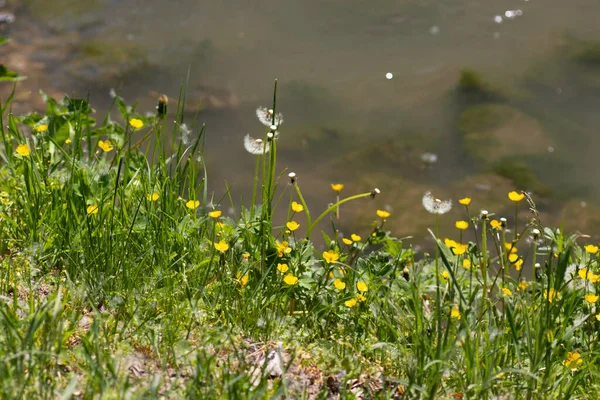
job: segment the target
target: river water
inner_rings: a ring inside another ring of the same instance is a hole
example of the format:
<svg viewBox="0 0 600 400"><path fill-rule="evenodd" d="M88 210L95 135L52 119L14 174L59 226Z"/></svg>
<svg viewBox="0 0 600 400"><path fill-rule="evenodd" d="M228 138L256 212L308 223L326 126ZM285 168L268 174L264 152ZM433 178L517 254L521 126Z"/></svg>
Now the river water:
<svg viewBox="0 0 600 400"><path fill-rule="evenodd" d="M296 171L313 206L320 209L333 199L329 182L346 182L346 194L379 185L383 192L378 202L348 208L346 224L353 227L368 226L376 208L386 206L393 214L390 221L398 233L424 236L424 227L431 225L420 205L420 198L427 189L440 197L473 196L475 208L513 215L505 193L515 188L535 191L546 222L574 222L573 226L593 234L596 221L600 221L600 180L595 157L600 140L597 130L600 123L600 55L592 56L596 45L600 50L600 3L596 0L418 0L310 0L306 1L88 0L23 0L15 9L16 20L9 29L16 42L37 47L31 56L45 67L35 83L47 90L77 95L89 93L100 114L109 101L108 91L113 88L144 111L152 111L158 92L175 98L190 69L189 97L192 107L204 106L197 119L208 126L208 165L212 191L222 191L226 179L238 198L247 194L255 159L244 153L242 138L247 132L259 137L263 132L253 113L257 106L270 104L274 79L278 78L278 108L285 116L280 142L280 166ZM460 71L466 68L476 71L502 99L483 103L504 107L475 130L494 131L495 146L479 146L475 157L461 127L469 107L478 103L460 96ZM522 182L498 166L506 161L522 163L537 180ZM438 161L427 168L421 161L422 153L436 153ZM578 56L590 46L591 61Z"/></svg>

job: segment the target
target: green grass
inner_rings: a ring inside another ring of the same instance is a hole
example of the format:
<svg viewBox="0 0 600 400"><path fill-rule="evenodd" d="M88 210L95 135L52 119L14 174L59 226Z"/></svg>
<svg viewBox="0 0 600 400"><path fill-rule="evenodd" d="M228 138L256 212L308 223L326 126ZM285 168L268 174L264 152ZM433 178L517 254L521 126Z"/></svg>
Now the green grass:
<svg viewBox="0 0 600 400"><path fill-rule="evenodd" d="M372 227L363 227L362 237L340 239L338 216L346 201L377 202L377 191L348 196L332 191L332 206L316 212L305 202L300 183L277 168L277 140L285 140L285 125L276 127L282 135L269 142L270 126L259 132L271 151L256 156L256 172L243 178L257 185L250 204L237 204L237 214L216 214L234 204L229 194L220 199L207 191L208 176L203 161L205 126L192 126L193 140L185 145L182 140L185 96L184 90L171 115L144 117L117 96L110 114L98 122L86 99L46 99L46 113L13 116L8 98L1 104L0 234L0 399L32 398L324 398L339 393L341 398L549 398L597 398L600 394L598 363L598 312L590 294L597 293L598 253L577 243L585 239L543 226L538 219L501 222L479 211L485 204L460 205L475 241L464 244L467 234L458 229L454 241L438 239L434 257L415 253L409 243L395 238L386 225L385 213L374 214ZM431 227L455 223L442 215L431 215ZM515 217L519 208L535 207L527 196L515 203ZM292 219L301 226L297 231L285 228ZM322 222L332 225L328 232L316 232ZM279 112L274 94L272 118Z"/></svg>

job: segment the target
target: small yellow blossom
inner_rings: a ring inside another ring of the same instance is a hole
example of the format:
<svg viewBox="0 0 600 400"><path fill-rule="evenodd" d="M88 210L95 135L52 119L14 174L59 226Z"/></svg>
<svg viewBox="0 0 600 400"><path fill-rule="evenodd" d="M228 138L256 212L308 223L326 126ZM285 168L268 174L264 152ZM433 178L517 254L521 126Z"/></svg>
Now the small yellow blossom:
<svg viewBox="0 0 600 400"><path fill-rule="evenodd" d="M508 258L511 263L512 263L516 262L519 258L518 254L514 253L510 253Z"/></svg>
<svg viewBox="0 0 600 400"><path fill-rule="evenodd" d="M332 250L328 250L327 252L323 252L322 255L326 262L330 264L335 262L339 260L340 255L334 251Z"/></svg>
<svg viewBox="0 0 600 400"><path fill-rule="evenodd" d="M472 265L472 264L470 260L465 258L462 263L462 267L466 269L470 269Z"/></svg>
<svg viewBox="0 0 600 400"><path fill-rule="evenodd" d="M588 245L587 244L584 248L586 252L592 254L597 254L599 247L591 244Z"/></svg>
<svg viewBox="0 0 600 400"><path fill-rule="evenodd" d="M491 227L497 229L501 229L502 227L502 226L501 222L495 219L492 219L490 222Z"/></svg>
<svg viewBox="0 0 600 400"><path fill-rule="evenodd" d="M286 284L292 286L298 283L298 279L299 278L290 273L285 276L284 279L283 279Z"/></svg>
<svg viewBox="0 0 600 400"><path fill-rule="evenodd" d="M242 255L242 256L244 260L248 260L250 257L250 253L246 252L245 251Z"/></svg>
<svg viewBox="0 0 600 400"><path fill-rule="evenodd" d="M593 304L598 300L599 296L598 296L593 293L589 293L585 295L585 299L588 303Z"/></svg>
<svg viewBox="0 0 600 400"><path fill-rule="evenodd" d="M135 129L139 129L143 127L144 125L143 121L141 119L135 118L131 118L129 121L130 126L134 128Z"/></svg>
<svg viewBox="0 0 600 400"><path fill-rule="evenodd" d="M294 200L291 204L291 210L297 213L302 212L304 209L303 205L298 203L295 201Z"/></svg>
<svg viewBox="0 0 600 400"><path fill-rule="evenodd" d="M600 313L598 314L595 315L595 316L598 321L600 321Z"/></svg>
<svg viewBox="0 0 600 400"><path fill-rule="evenodd" d="M286 227L292 232L298 229L300 225L295 221L290 221L286 223Z"/></svg>
<svg viewBox="0 0 600 400"><path fill-rule="evenodd" d="M451 317L455 319L460 320L461 318L461 314L458 308L457 307L453 307L451 311Z"/></svg>
<svg viewBox="0 0 600 400"><path fill-rule="evenodd" d="M589 277L590 282L593 283L597 283L600 279L600 275L595 274L591 273L591 275Z"/></svg>
<svg viewBox="0 0 600 400"><path fill-rule="evenodd" d="M242 288L246 286L249 280L249 275L247 274L243 275L239 274L238 273L237 278Z"/></svg>
<svg viewBox="0 0 600 400"><path fill-rule="evenodd" d="M277 265L277 269L282 273L286 273L289 269L288 265L284 263L278 263Z"/></svg>
<svg viewBox="0 0 600 400"><path fill-rule="evenodd" d="M569 352L567 353L567 357L563 362L563 363L567 368L571 368L572 372L577 370L577 366L581 364L583 361L579 352Z"/></svg>
<svg viewBox="0 0 600 400"><path fill-rule="evenodd" d="M464 230L468 228L469 225L467 221L461 220L455 222L455 227L460 230Z"/></svg>
<svg viewBox="0 0 600 400"><path fill-rule="evenodd" d="M351 237L352 241L357 242L358 242L362 239L361 238L360 236L355 234L351 234Z"/></svg>
<svg viewBox="0 0 600 400"><path fill-rule="evenodd" d="M350 308L354 307L357 303L357 300L354 298L348 300L344 303L346 307Z"/></svg>
<svg viewBox="0 0 600 400"><path fill-rule="evenodd" d="M361 294L357 294L356 297L357 300L361 302L362 302L366 301L366 297Z"/></svg>
<svg viewBox="0 0 600 400"><path fill-rule="evenodd" d="M587 268L581 268L580 270L579 268L578 274L581 279L586 280L590 279L592 273L590 270L589 272Z"/></svg>
<svg viewBox="0 0 600 400"><path fill-rule="evenodd" d="M69 138L65 140L65 144L71 144L72 143L71 138L70 140Z"/></svg>
<svg viewBox="0 0 600 400"><path fill-rule="evenodd" d="M501 289L503 293L507 296L512 296L512 291L509 289L504 287Z"/></svg>
<svg viewBox="0 0 600 400"><path fill-rule="evenodd" d="M466 244L457 244L457 246L456 246L451 249L454 255L461 255L465 253L468 248L468 245Z"/></svg>
<svg viewBox="0 0 600 400"><path fill-rule="evenodd" d="M512 253L516 253L517 251L517 247L512 243L509 242L505 243L505 248L506 250L511 252Z"/></svg>
<svg viewBox="0 0 600 400"><path fill-rule="evenodd" d="M156 201L158 200L160 196L158 192L154 192L152 193L147 195L146 197L148 201Z"/></svg>
<svg viewBox="0 0 600 400"><path fill-rule="evenodd" d="M98 147L99 147L105 152L109 152L113 150L114 148L114 147L110 141L111 140L102 141L101 139L98 143Z"/></svg>
<svg viewBox="0 0 600 400"><path fill-rule="evenodd" d="M346 285L344 282L339 279L335 279L334 283L334 287L340 291L345 289Z"/></svg>
<svg viewBox="0 0 600 400"><path fill-rule="evenodd" d="M554 288L550 288L549 292L548 290L544 291L544 298L548 300L551 304L556 298L560 297L560 293L555 290Z"/></svg>
<svg viewBox="0 0 600 400"><path fill-rule="evenodd" d="M459 199L459 203L462 205L468 206L471 202L471 198L467 197L461 199Z"/></svg>
<svg viewBox="0 0 600 400"><path fill-rule="evenodd" d="M444 280L448 280L450 277L449 273L447 272L449 271L444 270L441 274L441 275Z"/></svg>
<svg viewBox="0 0 600 400"><path fill-rule="evenodd" d="M356 284L358 291L363 292L364 292L368 291L368 287L366 283L361 281L360 281Z"/></svg>
<svg viewBox="0 0 600 400"><path fill-rule="evenodd" d="M200 202L197 200L190 200L185 203L187 204L185 204L188 209L192 209L193 210L199 207L200 206Z"/></svg>
<svg viewBox="0 0 600 400"><path fill-rule="evenodd" d="M338 184L331 184L331 188L336 192L339 193L343 190L344 186L344 184L336 183Z"/></svg>
<svg viewBox="0 0 600 400"><path fill-rule="evenodd" d="M26 144L19 144L17 147L16 152L20 155L24 157L29 156L31 153L31 151L28 145Z"/></svg>
<svg viewBox="0 0 600 400"><path fill-rule="evenodd" d="M40 124L42 125L38 125L34 128L37 133L42 133L48 131L48 125L46 124Z"/></svg>
<svg viewBox="0 0 600 400"><path fill-rule="evenodd" d="M98 206L94 204L87 207L87 214L90 215L97 214L99 210Z"/></svg>
<svg viewBox="0 0 600 400"><path fill-rule="evenodd" d="M229 249L229 245L223 240L222 240L217 243L216 241L214 244L215 249L220 252L223 253Z"/></svg>
<svg viewBox="0 0 600 400"><path fill-rule="evenodd" d="M518 259L514 264L517 271L520 271L522 268L523 263L524 263L523 259Z"/></svg>
<svg viewBox="0 0 600 400"><path fill-rule="evenodd" d="M391 214L388 212L384 210L377 210L377 216L383 219L384 219L388 218Z"/></svg>
<svg viewBox="0 0 600 400"><path fill-rule="evenodd" d="M352 245L353 241L352 243L352 240L345 238L344 239L343 237L342 242L345 244L349 246Z"/></svg>
<svg viewBox="0 0 600 400"><path fill-rule="evenodd" d="M526 290L528 286L528 285L527 281L524 280L519 283L519 286L521 290Z"/></svg>
<svg viewBox="0 0 600 400"><path fill-rule="evenodd" d="M459 244L455 241L451 239L447 238L445 238L444 241L445 245L450 249L451 248L459 246L457 245Z"/></svg>
<svg viewBox="0 0 600 400"><path fill-rule="evenodd" d="M508 197L511 201L516 202L518 202L522 200L525 196L523 193L519 193L515 191L512 191L508 193Z"/></svg>
<svg viewBox="0 0 600 400"><path fill-rule="evenodd" d="M222 214L222 211L218 210L215 210L208 213L209 217L215 219L219 218Z"/></svg>
<svg viewBox="0 0 600 400"><path fill-rule="evenodd" d="M287 254L291 253L292 249L287 241L283 241L282 243L277 242L277 246L278 256L281 257L282 257Z"/></svg>

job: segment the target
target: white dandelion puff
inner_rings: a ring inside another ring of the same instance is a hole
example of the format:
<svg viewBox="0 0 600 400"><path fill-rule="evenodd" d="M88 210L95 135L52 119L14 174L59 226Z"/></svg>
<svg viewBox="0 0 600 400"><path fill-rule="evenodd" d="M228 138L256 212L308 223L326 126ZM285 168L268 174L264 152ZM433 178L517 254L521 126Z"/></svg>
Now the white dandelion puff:
<svg viewBox="0 0 600 400"><path fill-rule="evenodd" d="M251 154L255 155L259 155L268 153L270 149L270 144L265 142L261 139L254 139L249 135L244 136L244 146L246 150Z"/></svg>
<svg viewBox="0 0 600 400"><path fill-rule="evenodd" d="M181 140L184 145L188 145L190 140L191 131L186 124L182 124L180 127L181 133Z"/></svg>
<svg viewBox="0 0 600 400"><path fill-rule="evenodd" d="M117 94L114 88L111 88L109 92L109 96L114 99L115 98L117 97Z"/></svg>
<svg viewBox="0 0 600 400"><path fill-rule="evenodd" d="M451 200L445 200L443 201L439 199L434 198L430 192L427 192L423 197L422 202L424 207L429 213L436 214L444 214L451 210L452 205Z"/></svg>
<svg viewBox="0 0 600 400"><path fill-rule="evenodd" d="M283 123L283 118L281 113L277 113L275 116L274 124L273 123L273 109L268 109L264 107L259 107L256 111L256 115L259 120L263 125L271 127L271 126L275 124L275 129Z"/></svg>

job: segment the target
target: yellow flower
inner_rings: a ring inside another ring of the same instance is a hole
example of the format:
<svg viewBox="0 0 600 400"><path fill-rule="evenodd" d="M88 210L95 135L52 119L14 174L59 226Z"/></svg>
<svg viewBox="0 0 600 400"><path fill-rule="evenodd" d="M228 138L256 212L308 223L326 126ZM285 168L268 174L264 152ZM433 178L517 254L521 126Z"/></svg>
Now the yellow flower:
<svg viewBox="0 0 600 400"><path fill-rule="evenodd" d="M19 144L17 147L16 152L20 155L24 157L29 156L31 153L31 151L28 145L26 144Z"/></svg>
<svg viewBox="0 0 600 400"><path fill-rule="evenodd" d="M464 230L468 228L469 225L467 221L460 220L455 222L455 227L460 230Z"/></svg>
<svg viewBox="0 0 600 400"><path fill-rule="evenodd" d="M198 200L190 200L185 203L186 207L193 210L199 207L200 203Z"/></svg>
<svg viewBox="0 0 600 400"><path fill-rule="evenodd" d="M362 302L366 301L366 297L361 294L357 294L356 297L357 300L361 302Z"/></svg>
<svg viewBox="0 0 600 400"><path fill-rule="evenodd" d="M595 315L595 316L598 321L600 321L600 313L598 314Z"/></svg>
<svg viewBox="0 0 600 400"><path fill-rule="evenodd" d="M303 205L298 203L295 201L294 200L291 204L292 211L296 212L297 213L302 212L304 209Z"/></svg>
<svg viewBox="0 0 600 400"><path fill-rule="evenodd" d="M449 271L444 270L441 274L441 275L444 280L448 280L450 277L449 273L447 272Z"/></svg>
<svg viewBox="0 0 600 400"><path fill-rule="evenodd" d="M504 287L501 289L503 293L507 296L512 296L512 291L509 289Z"/></svg>
<svg viewBox="0 0 600 400"><path fill-rule="evenodd" d="M490 221L490 226L491 224L492 228L499 229L503 228L501 222L495 219L494 219Z"/></svg>
<svg viewBox="0 0 600 400"><path fill-rule="evenodd" d="M209 217L215 219L219 218L222 214L222 211L218 210L215 210L208 213Z"/></svg>
<svg viewBox="0 0 600 400"><path fill-rule="evenodd" d="M511 263L513 263L517 261L519 257L518 254L514 253L510 253L508 258Z"/></svg>
<svg viewBox="0 0 600 400"><path fill-rule="evenodd" d="M528 286L528 285L527 281L524 280L519 283L519 286L521 290L526 290Z"/></svg>
<svg viewBox="0 0 600 400"><path fill-rule="evenodd" d="M345 238L344 239L343 237L342 242L345 244L349 246L352 245L353 241L352 243L352 240Z"/></svg>
<svg viewBox="0 0 600 400"><path fill-rule="evenodd" d="M40 133L48 131L48 125L46 124L43 124L39 125L34 128L37 133Z"/></svg>
<svg viewBox="0 0 600 400"><path fill-rule="evenodd" d="M340 291L345 289L346 285L344 282L339 279L335 279L334 283L334 287Z"/></svg>
<svg viewBox="0 0 600 400"><path fill-rule="evenodd" d="M244 260L248 260L250 257L250 253L246 252L245 251L242 255L242 256Z"/></svg>
<svg viewBox="0 0 600 400"><path fill-rule="evenodd" d="M220 230L221 230L224 228L225 224L222 222L217 222L216 224L216 228Z"/></svg>
<svg viewBox="0 0 600 400"><path fill-rule="evenodd" d="M511 252L512 253L516 253L517 251L517 247L513 245L513 243L508 242L506 243L505 244L505 248L506 250Z"/></svg>
<svg viewBox="0 0 600 400"><path fill-rule="evenodd" d="M511 201L516 202L518 202L522 200L525 196L523 193L519 193L515 191L512 191L508 193L508 197Z"/></svg>
<svg viewBox="0 0 600 400"><path fill-rule="evenodd" d="M461 318L461 314L458 308L457 307L453 307L451 311L451 317L455 319L460 320Z"/></svg>
<svg viewBox="0 0 600 400"><path fill-rule="evenodd" d="M87 214L90 215L97 214L99 210L98 206L94 204L87 207Z"/></svg>
<svg viewBox="0 0 600 400"><path fill-rule="evenodd" d="M366 283L361 281L360 281L356 284L358 291L363 292L364 292L368 291L368 287Z"/></svg>
<svg viewBox="0 0 600 400"><path fill-rule="evenodd" d="M66 139L65 142L65 144L71 144L72 143L71 139Z"/></svg>
<svg viewBox="0 0 600 400"><path fill-rule="evenodd" d="M286 284L292 286L298 283L298 279L299 278L290 273L285 276L284 279L283 279Z"/></svg>
<svg viewBox="0 0 600 400"><path fill-rule="evenodd" d="M548 290L544 291L544 298L548 300L551 304L554 300L554 299L560 297L560 293L556 291L555 290L554 288L550 288L549 292Z"/></svg>
<svg viewBox="0 0 600 400"><path fill-rule="evenodd" d="M152 193L147 195L147 200L152 201L156 201L158 200L160 196L158 192L154 192Z"/></svg>
<svg viewBox="0 0 600 400"><path fill-rule="evenodd" d="M589 277L590 282L593 283L597 283L600 279L600 275L595 274L591 273Z"/></svg>
<svg viewBox="0 0 600 400"><path fill-rule="evenodd" d="M453 247L452 250L453 254L457 255L461 255L465 253L468 248L468 245L466 244L457 244L457 246Z"/></svg>
<svg viewBox="0 0 600 400"><path fill-rule="evenodd" d="M134 128L135 129L139 129L143 127L144 125L143 121L137 118L131 118L129 121L130 126Z"/></svg>
<svg viewBox="0 0 600 400"><path fill-rule="evenodd" d="M572 372L577 370L577 366L581 364L583 361L579 352L569 352L567 353L567 357L563 362L563 366L564 364L567 368L571 368Z"/></svg>
<svg viewBox="0 0 600 400"><path fill-rule="evenodd" d="M458 243L451 239L445 238L444 242L447 248L448 246L449 250L450 248L457 247L458 245Z"/></svg>
<svg viewBox="0 0 600 400"><path fill-rule="evenodd" d="M114 148L110 140L102 141L101 139L98 143L98 147L99 147L105 152L109 152L113 150Z"/></svg>
<svg viewBox="0 0 600 400"><path fill-rule="evenodd" d="M291 253L292 249L287 241L283 241L282 243L277 242L277 247L278 255L279 257L283 257L286 253L287 254Z"/></svg>
<svg viewBox="0 0 600 400"><path fill-rule="evenodd" d="M352 241L357 242L358 242L362 239L361 238L360 236L355 234L351 234L351 237Z"/></svg>
<svg viewBox="0 0 600 400"><path fill-rule="evenodd" d="M524 259L519 259L514 263L515 265L515 267L517 271L520 271L522 267L524 261L522 260Z"/></svg>
<svg viewBox="0 0 600 400"><path fill-rule="evenodd" d="M339 260L339 254L332 250L330 250L328 251L323 253L322 255L326 262L330 264L335 262Z"/></svg>
<svg viewBox="0 0 600 400"><path fill-rule="evenodd" d="M289 269L288 265L284 263L278 263L277 265L277 269L282 273L286 273Z"/></svg>
<svg viewBox="0 0 600 400"><path fill-rule="evenodd" d="M598 300L599 296L596 295L592 293L589 293L585 295L585 300L589 303L593 304L594 303Z"/></svg>
<svg viewBox="0 0 600 400"><path fill-rule="evenodd" d="M462 267L466 269L470 269L472 265L470 260L465 258L462 263Z"/></svg>
<svg viewBox="0 0 600 400"><path fill-rule="evenodd" d="M461 199L459 199L459 203L462 205L468 206L471 202L471 198L467 197Z"/></svg>
<svg viewBox="0 0 600 400"><path fill-rule="evenodd" d="M383 219L384 219L388 218L391 214L388 212L384 210L377 210L377 216L378 216Z"/></svg>
<svg viewBox="0 0 600 400"><path fill-rule="evenodd" d="M249 279L248 273L242 276L241 274L238 274L237 277L240 284L242 288L248 283Z"/></svg>
<svg viewBox="0 0 600 400"><path fill-rule="evenodd" d="M223 240L222 240L217 243L216 241L214 244L215 249L220 252L223 253L229 249L229 245Z"/></svg>
<svg viewBox="0 0 600 400"><path fill-rule="evenodd" d="M586 252L592 254L596 254L598 251L598 246L593 245L589 244L591 245L586 245L584 248Z"/></svg>
<svg viewBox="0 0 600 400"><path fill-rule="evenodd" d="M357 300L354 298L348 300L344 303L346 307L350 308L354 307L357 303Z"/></svg>
<svg viewBox="0 0 600 400"><path fill-rule="evenodd" d="M584 280L590 279L592 272L587 270L587 268L580 268L578 272L579 277Z"/></svg>
<svg viewBox="0 0 600 400"><path fill-rule="evenodd" d="M337 183L339 184L331 184L331 188L336 192L338 193L342 191L344 187L344 184Z"/></svg>
<svg viewBox="0 0 600 400"><path fill-rule="evenodd" d="M288 223L287 221L286 227L292 232L298 229L300 225L295 221L289 221Z"/></svg>

